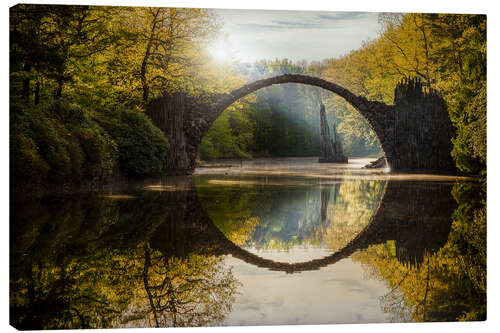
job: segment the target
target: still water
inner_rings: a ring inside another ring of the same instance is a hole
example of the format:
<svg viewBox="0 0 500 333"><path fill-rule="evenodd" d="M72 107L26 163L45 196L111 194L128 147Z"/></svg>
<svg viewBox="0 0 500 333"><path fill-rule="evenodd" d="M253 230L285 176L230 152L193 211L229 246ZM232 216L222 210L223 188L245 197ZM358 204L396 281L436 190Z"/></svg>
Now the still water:
<svg viewBox="0 0 500 333"><path fill-rule="evenodd" d="M215 166L199 168L194 176L153 179L100 192L11 203L10 248L10 323L21 329L296 324L484 320L486 316L486 259L485 188L475 181L456 177L429 175L389 175L385 169L361 170L366 160L350 160L349 165L318 164L314 159L297 158L220 162Z"/></svg>

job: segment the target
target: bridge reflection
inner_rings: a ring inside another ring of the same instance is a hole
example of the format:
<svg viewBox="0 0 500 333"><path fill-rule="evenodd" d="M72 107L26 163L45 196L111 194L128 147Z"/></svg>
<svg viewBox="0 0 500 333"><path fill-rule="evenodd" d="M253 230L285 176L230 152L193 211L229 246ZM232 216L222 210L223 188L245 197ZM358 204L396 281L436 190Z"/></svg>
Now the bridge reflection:
<svg viewBox="0 0 500 333"><path fill-rule="evenodd" d="M165 256L187 256L190 252L210 255L231 255L250 264L275 271L283 271L289 273L317 270L346 258L355 252L376 244L384 243L390 240L395 241L397 258L402 262L419 266L423 259L425 253L433 253L445 244L450 230L452 213L456 205L450 193L453 184L448 183L399 181L387 181L382 199L366 227L343 248L326 257L300 263L283 263L263 258L235 244L218 229L205 211L194 190L184 191L184 198L179 208L175 209L175 213L167 216L165 222L155 230L151 237L151 245L163 252ZM323 200L318 218L324 219L326 215L326 206ZM328 187L324 186L322 190L323 198ZM172 193L166 195L178 196Z"/></svg>
<svg viewBox="0 0 500 333"><path fill-rule="evenodd" d="M200 201L192 177L178 177L162 191L142 191L134 193L135 199L120 198L113 200L95 196L66 200L64 204L71 207L68 212L61 211L61 203L57 198L34 203L13 204L11 222L16 224L12 230L11 255L19 255L15 262L26 260L27 235L33 234L32 230L45 231L36 239L30 239L29 243L40 250L51 249L55 252L60 248L68 247L75 251L92 243L104 243L123 248L134 248L141 242L149 242L152 248L159 250L166 256L185 257L192 253L211 255L231 255L250 264L276 271L291 273L314 270L333 264L359 250L391 240L395 241L397 258L402 262L419 265L426 252L434 253L446 242L451 224L451 216L456 204L450 193L454 183L439 182L387 181L382 199L369 222L360 233L341 249L326 257L301 263L282 263L263 258L233 243L216 227ZM321 210L317 215L318 219L325 219L327 205L322 201ZM76 218L71 219L71 214L79 211L85 217L79 226ZM48 232L48 229L65 233ZM36 210L42 208L43 214Z"/></svg>

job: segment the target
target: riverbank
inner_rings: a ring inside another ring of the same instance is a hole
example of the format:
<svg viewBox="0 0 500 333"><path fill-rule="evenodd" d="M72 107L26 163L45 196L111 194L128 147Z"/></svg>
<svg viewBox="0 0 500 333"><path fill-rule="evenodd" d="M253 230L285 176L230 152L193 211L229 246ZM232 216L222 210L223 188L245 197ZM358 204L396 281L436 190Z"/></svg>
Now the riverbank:
<svg viewBox="0 0 500 333"><path fill-rule="evenodd" d="M474 181L479 179L473 177L453 175L402 173L394 174L387 168L375 168L367 169L362 167L376 159L374 158L351 158L347 164L317 163L317 157L289 157L287 158L258 158L247 160L239 160L229 159L206 162L201 166L197 167L193 175L189 176L149 175L129 177L123 174L116 174L106 182L83 183L78 186L67 184L53 185L34 191L28 187L11 186L11 199L17 201L46 196L61 196L94 192L118 193L125 191L148 187L152 190L179 189L188 186L194 186L195 180L198 176L211 175L217 175L227 177L237 176L242 178L265 177L313 179L318 179L322 182L343 181L351 179L409 181L442 181L446 182L461 181Z"/></svg>

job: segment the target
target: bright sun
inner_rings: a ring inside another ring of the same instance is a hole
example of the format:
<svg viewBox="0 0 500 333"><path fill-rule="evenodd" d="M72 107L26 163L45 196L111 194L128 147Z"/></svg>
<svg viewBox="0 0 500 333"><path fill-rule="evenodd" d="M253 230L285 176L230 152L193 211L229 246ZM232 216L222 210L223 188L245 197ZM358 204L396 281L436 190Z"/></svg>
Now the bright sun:
<svg viewBox="0 0 500 333"><path fill-rule="evenodd" d="M209 53L215 60L220 61L227 61L231 58L231 54L230 49L227 43L223 41L219 40L207 49Z"/></svg>

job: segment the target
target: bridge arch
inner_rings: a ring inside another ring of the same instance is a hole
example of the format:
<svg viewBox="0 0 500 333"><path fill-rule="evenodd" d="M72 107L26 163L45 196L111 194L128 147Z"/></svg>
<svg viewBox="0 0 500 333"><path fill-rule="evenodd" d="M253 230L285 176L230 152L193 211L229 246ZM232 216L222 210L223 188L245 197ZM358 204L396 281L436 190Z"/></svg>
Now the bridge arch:
<svg viewBox="0 0 500 333"><path fill-rule="evenodd" d="M339 96L356 109L368 123L370 127L375 133L383 152L385 156L392 156L392 146L390 140L387 140L385 133L387 126L386 121L388 114L392 111L392 107L380 102L372 101L367 100L365 97L356 95L349 90L337 84L320 78L298 74L285 74L277 76L258 80L238 88L227 94L222 94L217 100L213 108L213 112L212 117L207 121L210 125L216 120L225 109L238 100L260 89L274 85L288 83L296 83L318 87L331 92ZM388 161L390 167L390 157Z"/></svg>
<svg viewBox="0 0 500 333"><path fill-rule="evenodd" d="M435 91L424 88L418 79L402 81L396 86L394 104L390 105L381 102L368 100L334 83L315 77L297 74L284 74L250 83L229 93L204 95L199 97L188 96L184 93L177 93L173 95L166 95L151 101L147 108L147 112L154 124L163 130L171 146L165 161L164 169L169 175L182 174L193 174L200 144L212 124L226 108L239 99L259 89L276 84L297 83L319 87L338 95L355 108L366 120L376 135L391 171L402 172L423 172L446 173L453 172L455 168L451 155L451 139L455 133L447 112L445 102Z"/></svg>

